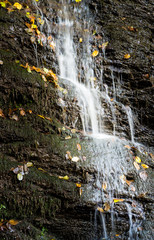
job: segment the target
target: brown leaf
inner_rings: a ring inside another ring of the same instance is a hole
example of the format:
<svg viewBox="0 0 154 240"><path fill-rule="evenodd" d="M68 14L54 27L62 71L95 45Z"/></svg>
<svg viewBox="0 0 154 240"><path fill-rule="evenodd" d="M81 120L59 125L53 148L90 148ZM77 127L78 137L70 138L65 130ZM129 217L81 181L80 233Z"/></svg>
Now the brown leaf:
<svg viewBox="0 0 154 240"><path fill-rule="evenodd" d="M77 148L80 152L81 150L81 146L78 142L77 147Z"/></svg>

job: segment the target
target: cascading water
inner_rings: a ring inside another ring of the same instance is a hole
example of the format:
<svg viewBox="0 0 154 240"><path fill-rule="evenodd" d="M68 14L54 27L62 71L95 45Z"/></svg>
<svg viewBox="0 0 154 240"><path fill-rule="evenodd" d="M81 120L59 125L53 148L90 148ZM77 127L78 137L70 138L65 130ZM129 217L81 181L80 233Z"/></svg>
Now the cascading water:
<svg viewBox="0 0 154 240"><path fill-rule="evenodd" d="M116 136L116 128L118 124L118 117L116 114L116 105L121 106L121 110L125 113L130 129L131 140L134 144L134 131L132 111L131 111L130 107L126 107L117 100L118 93L121 94L120 83L119 79L117 80L118 92L116 88L116 80L111 67L112 89L112 94L110 94L108 85L103 83L103 64L101 67L100 73L97 73L95 60L92 56L93 51L90 43L91 39L88 29L90 29L91 23L88 17L88 8L86 3L82 5L82 9L71 4L71 1L62 1L61 2L61 7L59 12L58 27L59 29L56 44L56 50L60 72L58 78L65 86L69 85L72 92L71 94L77 98L80 109L80 113L84 134L90 136L92 146L91 161L89 164L94 166L97 172L93 184L89 183L87 189L84 189L84 194L83 198L87 196L91 201L96 203L96 208L94 220L95 232L95 237L91 240L102 239L114 239L115 233L115 222L118 221L118 215L114 200L118 196L127 193L125 184L127 180L126 177L128 167L131 171L132 166L129 159L130 157L127 150L123 146L127 143ZM128 212L127 216L129 224L128 234L127 235L129 240L133 240L139 239L136 234L138 225L139 227L142 222L133 221L132 207L127 203L125 206L125 211ZM109 131L111 135L106 132L106 126L105 121L106 115L110 115L112 127ZM83 26L78 21L78 14L83 14L86 20L82 20ZM108 230L107 212L110 213L111 228ZM82 41L77 40L77 34L79 40L81 36L81 32L85 32ZM101 221L101 235L98 231L98 226ZM50 34L50 28L48 25L48 21L46 20L48 28L48 34ZM98 79L101 84L101 86L96 84ZM105 51L103 48L103 54L105 59ZM96 81L95 74L98 78ZM133 197L133 193L129 194Z"/></svg>
<svg viewBox="0 0 154 240"><path fill-rule="evenodd" d="M92 51L90 43L90 36L87 32L84 41L84 46L82 49L82 53L77 53L78 44L74 42L75 34L74 30L77 26L77 22L76 18L77 14L81 13L81 9L74 8L70 10L69 4L64 1L62 3L63 7L61 10L59 20L59 37L57 41L57 52L60 71L59 79L71 85L75 96L78 100L78 104L80 108L80 112L83 128L85 134L92 133L94 147L98 157L94 156L95 159L93 163L96 167L98 173L95 184L97 189L91 197L99 206L96 210L95 215L95 222L96 234L95 239L98 239L97 234L97 218L99 217L102 224L102 235L103 239L109 239L114 237L114 221L115 217L114 208L114 200L115 193L125 192L124 186L126 169L128 155L127 151L125 151L120 139L115 137L116 131L116 118L115 107L109 96L108 90L108 86L104 84L102 92L97 85L96 87L94 73L95 67L94 60L91 55ZM104 117L105 113L101 102L106 102L108 108L111 113L113 128L113 135L115 136L105 134L104 125ZM103 202L106 209L110 203L111 221L112 229L108 233L106 225L106 219L103 208ZM131 139L134 143L134 138L132 116L131 109L125 106L126 115L127 113L131 134ZM130 221L129 240L137 239L132 236L132 217L129 205L127 205L128 213ZM113 75L113 71L111 68L111 73L113 89L113 97L116 101L116 90L115 79ZM90 21L81 27L86 30L90 25ZM83 4L83 11L88 12L88 7ZM89 185L88 191L93 192L93 186ZM88 16L86 20L88 22ZM102 189L103 185L104 192Z"/></svg>

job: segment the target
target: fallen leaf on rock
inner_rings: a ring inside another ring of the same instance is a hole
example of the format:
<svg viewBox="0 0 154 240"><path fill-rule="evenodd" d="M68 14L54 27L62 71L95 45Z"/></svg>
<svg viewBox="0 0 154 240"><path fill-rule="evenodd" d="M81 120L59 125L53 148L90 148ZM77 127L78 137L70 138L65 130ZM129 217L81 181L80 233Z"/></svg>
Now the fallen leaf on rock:
<svg viewBox="0 0 154 240"><path fill-rule="evenodd" d="M83 191L80 187L79 189L79 194L81 198L81 196Z"/></svg>
<svg viewBox="0 0 154 240"><path fill-rule="evenodd" d="M122 202L126 199L115 199L117 198L113 199L114 203L121 202Z"/></svg>
<svg viewBox="0 0 154 240"><path fill-rule="evenodd" d="M16 3L15 2L13 6L19 10L23 9L22 8L22 5L17 2Z"/></svg>
<svg viewBox="0 0 154 240"><path fill-rule="evenodd" d="M32 167L33 165L33 163L31 162L27 162L26 166L27 164L27 167Z"/></svg>
<svg viewBox="0 0 154 240"><path fill-rule="evenodd" d="M0 65L3 65L3 61L1 59L0 61Z"/></svg>
<svg viewBox="0 0 154 240"><path fill-rule="evenodd" d="M127 185L129 185L130 186L133 181L134 183L134 180L126 180Z"/></svg>
<svg viewBox="0 0 154 240"><path fill-rule="evenodd" d="M107 187L107 183L105 181L102 185L103 190L106 190Z"/></svg>
<svg viewBox="0 0 154 240"><path fill-rule="evenodd" d="M71 160L72 158L71 153L68 151L67 151L65 156L68 161L68 159Z"/></svg>
<svg viewBox="0 0 154 240"><path fill-rule="evenodd" d="M40 118L45 119L45 117L41 115L38 115Z"/></svg>
<svg viewBox="0 0 154 240"><path fill-rule="evenodd" d="M82 1L80 0L75 0L77 3Z"/></svg>
<svg viewBox="0 0 154 240"><path fill-rule="evenodd" d="M20 181L24 180L23 179L23 174L22 173L18 173L17 175L17 179Z"/></svg>
<svg viewBox="0 0 154 240"><path fill-rule="evenodd" d="M26 114L24 110L22 108L20 111L20 115L23 116L27 115Z"/></svg>
<svg viewBox="0 0 154 240"><path fill-rule="evenodd" d="M14 114L14 115L11 116L11 119L17 121L19 120L18 116Z"/></svg>
<svg viewBox="0 0 154 240"><path fill-rule="evenodd" d="M76 156L71 159L73 162L78 162L80 160L79 157Z"/></svg>
<svg viewBox="0 0 154 240"><path fill-rule="evenodd" d="M125 54L124 57L124 59L129 59L131 57L130 54Z"/></svg>
<svg viewBox="0 0 154 240"><path fill-rule="evenodd" d="M69 136L67 136L66 135L65 140L71 139L73 137Z"/></svg>
<svg viewBox="0 0 154 240"><path fill-rule="evenodd" d="M73 134L76 133L76 129L71 129L71 131Z"/></svg>
<svg viewBox="0 0 154 240"><path fill-rule="evenodd" d="M128 145L123 146L128 149L130 149L132 148Z"/></svg>
<svg viewBox="0 0 154 240"><path fill-rule="evenodd" d="M139 173L139 175L141 178L142 179L145 181L146 181L148 176L146 171L143 171Z"/></svg>
<svg viewBox="0 0 154 240"><path fill-rule="evenodd" d="M76 183L76 185L79 189L81 186L81 184L80 183Z"/></svg>
<svg viewBox="0 0 154 240"><path fill-rule="evenodd" d="M64 176L59 176L59 180L60 179L68 180L69 178L67 175L66 176L62 177Z"/></svg>
<svg viewBox="0 0 154 240"><path fill-rule="evenodd" d="M107 211L111 210L110 209L110 203L109 202L105 202L104 206L104 210Z"/></svg>
<svg viewBox="0 0 154 240"><path fill-rule="evenodd" d="M81 150L81 146L78 142L77 147L77 148L80 152Z"/></svg>
<svg viewBox="0 0 154 240"><path fill-rule="evenodd" d="M29 113L32 114L32 110L28 110Z"/></svg>
<svg viewBox="0 0 154 240"><path fill-rule="evenodd" d="M83 40L82 39L81 37L79 40L79 41L81 44Z"/></svg>
<svg viewBox="0 0 154 240"><path fill-rule="evenodd" d="M132 26L128 26L128 30L136 32L138 30Z"/></svg>
<svg viewBox="0 0 154 240"><path fill-rule="evenodd" d="M8 221L8 223L14 226L18 224L19 222L19 221L11 219L11 220Z"/></svg>
<svg viewBox="0 0 154 240"><path fill-rule="evenodd" d="M107 47L108 43L109 42L104 42L101 46L103 50Z"/></svg>
<svg viewBox="0 0 154 240"><path fill-rule="evenodd" d="M124 185L125 181L126 183L126 176L125 175L121 175L120 178L120 179Z"/></svg>
<svg viewBox="0 0 154 240"><path fill-rule="evenodd" d="M137 163L141 163L141 159L137 156L136 155L135 160Z"/></svg>
<svg viewBox="0 0 154 240"><path fill-rule="evenodd" d="M1 7L6 8L6 3L4 2L0 2Z"/></svg>
<svg viewBox="0 0 154 240"><path fill-rule="evenodd" d="M1 117L5 118L5 114L4 116L3 111L4 110L0 109L0 117Z"/></svg>
<svg viewBox="0 0 154 240"><path fill-rule="evenodd" d="M141 164L141 166L145 169L149 168L149 166L145 164Z"/></svg>
<svg viewBox="0 0 154 240"><path fill-rule="evenodd" d="M140 168L139 164L138 163L134 161L134 163L133 163L136 169L139 170Z"/></svg>
<svg viewBox="0 0 154 240"><path fill-rule="evenodd" d="M103 213L104 212L103 208L99 207L97 207L97 209L98 211Z"/></svg>
<svg viewBox="0 0 154 240"><path fill-rule="evenodd" d="M92 57L96 57L99 53L96 49L92 54Z"/></svg>

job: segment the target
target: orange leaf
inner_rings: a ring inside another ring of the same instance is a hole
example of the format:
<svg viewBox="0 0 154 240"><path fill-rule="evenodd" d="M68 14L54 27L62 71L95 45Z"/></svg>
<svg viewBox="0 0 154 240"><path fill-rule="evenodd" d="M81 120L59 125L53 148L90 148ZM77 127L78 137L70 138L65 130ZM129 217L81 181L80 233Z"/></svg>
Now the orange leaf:
<svg viewBox="0 0 154 240"><path fill-rule="evenodd" d="M5 118L5 114L4 116L3 111L4 110L0 109L0 117L1 117Z"/></svg>
<svg viewBox="0 0 154 240"><path fill-rule="evenodd" d="M132 148L128 145L123 146L128 149L130 149Z"/></svg>
<svg viewBox="0 0 154 240"><path fill-rule="evenodd" d="M92 54L92 57L96 57L99 53L96 49Z"/></svg>
<svg viewBox="0 0 154 240"><path fill-rule="evenodd" d="M23 116L27 115L26 114L24 110L22 108L20 111L20 115Z"/></svg>
<svg viewBox="0 0 154 240"><path fill-rule="evenodd" d="M29 113L32 114L32 110L28 110Z"/></svg>
<svg viewBox="0 0 154 240"><path fill-rule="evenodd" d="M104 211L101 207L97 207L97 209L98 211L103 213Z"/></svg>
<svg viewBox="0 0 154 240"><path fill-rule="evenodd" d="M133 181L134 183L134 180L126 180L126 183L130 186Z"/></svg>
<svg viewBox="0 0 154 240"><path fill-rule="evenodd" d="M125 59L129 59L131 57L130 54L125 54L124 57Z"/></svg>
<svg viewBox="0 0 154 240"><path fill-rule="evenodd" d="M149 166L145 164L141 164L141 166L145 169L149 168Z"/></svg>
<svg viewBox="0 0 154 240"><path fill-rule="evenodd" d="M81 146L78 142L77 147L77 148L80 152L81 150Z"/></svg>
<svg viewBox="0 0 154 240"><path fill-rule="evenodd" d="M81 184L77 183L76 182L76 187L80 188L81 186Z"/></svg>
<svg viewBox="0 0 154 240"><path fill-rule="evenodd" d="M15 2L13 6L19 10L23 9L22 8L22 5L17 2L16 3Z"/></svg>
<svg viewBox="0 0 154 240"><path fill-rule="evenodd" d="M8 221L9 224L10 222L10 224L15 226L16 225L20 222L19 221L11 219L11 220Z"/></svg>

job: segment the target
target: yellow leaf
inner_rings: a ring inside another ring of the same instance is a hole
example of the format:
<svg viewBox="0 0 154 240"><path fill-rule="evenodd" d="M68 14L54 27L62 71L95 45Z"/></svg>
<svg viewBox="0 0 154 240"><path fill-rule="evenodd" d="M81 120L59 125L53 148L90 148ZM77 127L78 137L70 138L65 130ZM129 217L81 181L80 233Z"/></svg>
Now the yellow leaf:
<svg viewBox="0 0 154 240"><path fill-rule="evenodd" d="M101 47L102 47L103 50L107 47L108 43L109 42L104 42L106 43L103 43Z"/></svg>
<svg viewBox="0 0 154 240"><path fill-rule="evenodd" d="M60 179L68 180L69 178L67 175L63 177L61 176L59 176L59 180Z"/></svg>
<svg viewBox="0 0 154 240"><path fill-rule="evenodd" d="M149 166L145 164L141 164L141 166L145 169L149 168Z"/></svg>
<svg viewBox="0 0 154 240"><path fill-rule="evenodd" d="M110 206L109 202L105 202L104 206L104 210L107 211L109 211L110 210Z"/></svg>
<svg viewBox="0 0 154 240"><path fill-rule="evenodd" d="M77 3L82 1L80 0L75 0Z"/></svg>
<svg viewBox="0 0 154 240"><path fill-rule="evenodd" d="M96 57L99 53L96 49L92 54L93 57Z"/></svg>
<svg viewBox="0 0 154 240"><path fill-rule="evenodd" d="M104 211L101 207L97 207L97 209L98 211L103 213Z"/></svg>
<svg viewBox="0 0 154 240"><path fill-rule="evenodd" d="M106 190L107 187L107 183L105 181L102 185L103 190Z"/></svg>
<svg viewBox="0 0 154 240"><path fill-rule="evenodd" d="M141 159L137 156L136 155L135 160L136 162L141 163Z"/></svg>
<svg viewBox="0 0 154 240"><path fill-rule="evenodd" d="M79 189L79 192L81 198L81 196L83 191L80 187Z"/></svg>
<svg viewBox="0 0 154 240"><path fill-rule="evenodd" d="M129 59L131 57L130 54L125 54L124 57L125 59Z"/></svg>
<svg viewBox="0 0 154 240"><path fill-rule="evenodd" d="M46 172L44 169L40 168L38 168L39 171Z"/></svg>
<svg viewBox="0 0 154 240"><path fill-rule="evenodd" d="M38 28L37 25L33 24L31 24L31 28L33 29L37 29Z"/></svg>
<svg viewBox="0 0 154 240"><path fill-rule="evenodd" d="M19 221L11 219L11 220L8 221L9 224L10 222L10 224L15 226L16 225L20 222Z"/></svg>
<svg viewBox="0 0 154 240"><path fill-rule="evenodd" d="M138 163L134 161L134 163L133 163L136 169L139 170L140 168L139 164Z"/></svg>
<svg viewBox="0 0 154 240"><path fill-rule="evenodd" d="M65 139L67 140L73 138L70 136L66 136Z"/></svg>
<svg viewBox="0 0 154 240"><path fill-rule="evenodd" d="M71 153L68 151L67 151L65 156L67 160L68 159L71 160L72 158Z"/></svg>
<svg viewBox="0 0 154 240"><path fill-rule="evenodd" d="M39 117L45 119L45 117L41 115L38 115Z"/></svg>
<svg viewBox="0 0 154 240"><path fill-rule="evenodd" d="M4 2L0 2L0 5L4 8L6 8L6 3Z"/></svg>
<svg viewBox="0 0 154 240"><path fill-rule="evenodd" d="M19 10L23 9L22 8L22 5L17 2L16 3L15 2L13 6L17 8Z"/></svg>
<svg viewBox="0 0 154 240"><path fill-rule="evenodd" d="M80 37L79 42L82 43L83 39L81 38Z"/></svg>
<svg viewBox="0 0 154 240"><path fill-rule="evenodd" d="M18 173L17 175L17 179L20 181L24 180L23 179L23 177L22 173Z"/></svg>
<svg viewBox="0 0 154 240"><path fill-rule="evenodd" d="M81 145L79 144L77 144L77 148L80 152L81 150Z"/></svg>
<svg viewBox="0 0 154 240"><path fill-rule="evenodd" d="M29 64L27 67L27 70L30 74L31 72L31 70Z"/></svg>
<svg viewBox="0 0 154 240"><path fill-rule="evenodd" d="M26 166L27 164L27 167L32 167L33 165L33 163L31 162L27 162Z"/></svg>
<svg viewBox="0 0 154 240"><path fill-rule="evenodd" d="M115 199L117 198L113 199L114 203L121 202L125 201L123 200L125 199Z"/></svg>
<svg viewBox="0 0 154 240"><path fill-rule="evenodd" d="M71 129L71 131L73 134L76 133L76 129Z"/></svg>
<svg viewBox="0 0 154 240"><path fill-rule="evenodd" d="M81 184L77 183L76 182L76 187L80 188L81 186Z"/></svg>

